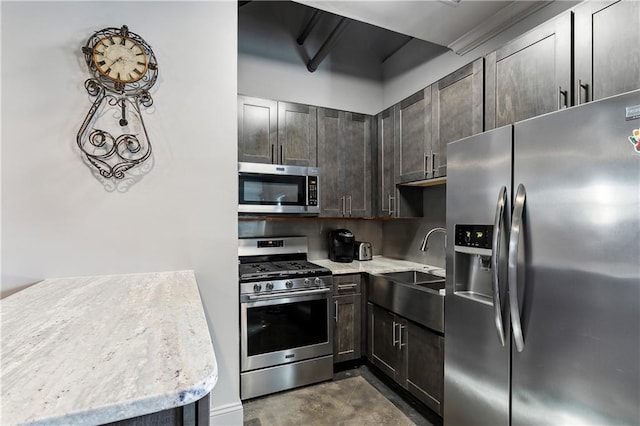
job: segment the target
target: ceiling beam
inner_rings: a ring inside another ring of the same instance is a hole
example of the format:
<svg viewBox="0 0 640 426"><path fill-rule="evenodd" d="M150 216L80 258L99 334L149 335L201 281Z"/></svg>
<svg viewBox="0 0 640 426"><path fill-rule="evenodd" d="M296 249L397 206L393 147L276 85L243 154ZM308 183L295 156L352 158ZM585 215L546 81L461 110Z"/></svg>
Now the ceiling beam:
<svg viewBox="0 0 640 426"><path fill-rule="evenodd" d="M330 52L336 44L339 38L344 32L348 25L350 24L351 20L343 17L338 23L334 29L320 48L316 54L307 64L307 69L311 72L316 71L319 65Z"/></svg>
<svg viewBox="0 0 640 426"><path fill-rule="evenodd" d="M320 19L322 11L316 10L299 36L296 40L298 45L303 45L306 39Z"/></svg>

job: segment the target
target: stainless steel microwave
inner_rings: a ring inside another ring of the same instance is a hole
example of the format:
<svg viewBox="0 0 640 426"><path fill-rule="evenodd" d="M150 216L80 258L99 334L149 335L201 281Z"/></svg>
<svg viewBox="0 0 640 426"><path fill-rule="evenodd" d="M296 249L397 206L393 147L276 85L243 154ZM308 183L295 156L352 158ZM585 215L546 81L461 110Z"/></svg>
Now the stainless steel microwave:
<svg viewBox="0 0 640 426"><path fill-rule="evenodd" d="M242 214L291 214L318 215L320 211L319 200L319 170L315 167L305 167L284 165L238 162L239 176L239 199L238 212Z"/></svg>

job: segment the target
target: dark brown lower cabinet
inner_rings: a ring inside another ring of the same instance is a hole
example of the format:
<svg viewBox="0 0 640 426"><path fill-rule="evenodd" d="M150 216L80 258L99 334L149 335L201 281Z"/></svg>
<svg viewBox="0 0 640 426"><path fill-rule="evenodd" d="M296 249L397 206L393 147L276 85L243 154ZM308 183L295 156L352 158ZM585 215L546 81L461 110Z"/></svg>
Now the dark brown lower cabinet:
<svg viewBox="0 0 640 426"><path fill-rule="evenodd" d="M410 321L406 320L406 338L407 342L406 355L406 389L438 414L442 414L444 370L444 338L437 334Z"/></svg>
<svg viewBox="0 0 640 426"><path fill-rule="evenodd" d="M439 334L371 303L368 304L369 321L368 319L369 357L372 363L436 413L442 415L444 371L444 338Z"/></svg>
<svg viewBox="0 0 640 426"><path fill-rule="evenodd" d="M361 278L359 274L351 274L334 276L334 363L357 359L361 357L362 312L361 289Z"/></svg>
<svg viewBox="0 0 640 426"><path fill-rule="evenodd" d="M190 404L149 414L118 421L105 424L104 426L154 426L158 425L173 426L206 426L210 424L209 414L210 416L210 393L199 400Z"/></svg>

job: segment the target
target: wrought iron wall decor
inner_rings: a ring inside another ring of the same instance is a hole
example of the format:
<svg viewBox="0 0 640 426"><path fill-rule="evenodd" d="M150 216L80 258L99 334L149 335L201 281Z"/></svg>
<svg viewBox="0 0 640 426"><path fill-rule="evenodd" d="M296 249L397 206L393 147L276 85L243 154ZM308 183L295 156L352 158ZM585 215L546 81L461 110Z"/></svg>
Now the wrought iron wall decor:
<svg viewBox="0 0 640 426"><path fill-rule="evenodd" d="M141 107L148 108L154 103L149 90L155 83L158 76L158 65L151 47L138 35L129 31L127 25L120 28L110 27L95 32L81 49L92 77L86 80L84 85L89 95L95 99L78 132L76 140L84 159L94 167L105 178L123 179L126 171L148 159L151 154L151 145L141 112Z"/></svg>

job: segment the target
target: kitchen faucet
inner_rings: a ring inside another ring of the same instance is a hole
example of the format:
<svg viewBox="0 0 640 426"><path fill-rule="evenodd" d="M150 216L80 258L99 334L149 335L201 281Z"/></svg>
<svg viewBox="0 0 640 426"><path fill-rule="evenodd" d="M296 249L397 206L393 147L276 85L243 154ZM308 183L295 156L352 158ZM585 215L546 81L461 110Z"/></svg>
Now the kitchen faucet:
<svg viewBox="0 0 640 426"><path fill-rule="evenodd" d="M445 234L445 248L446 246L446 229L441 227L437 227L432 229L427 233L422 241L420 248L421 251L426 251L428 248L428 241L431 235L436 232L441 232Z"/></svg>

